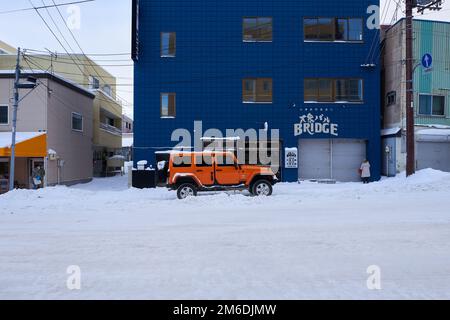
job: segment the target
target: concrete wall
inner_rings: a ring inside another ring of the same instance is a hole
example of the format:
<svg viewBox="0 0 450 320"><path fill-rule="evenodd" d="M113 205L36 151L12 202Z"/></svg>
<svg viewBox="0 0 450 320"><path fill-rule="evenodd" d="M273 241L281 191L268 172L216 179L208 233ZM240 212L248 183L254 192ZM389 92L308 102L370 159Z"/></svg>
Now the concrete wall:
<svg viewBox="0 0 450 320"><path fill-rule="evenodd" d="M133 133L133 120L127 116L126 115L122 115L122 131L124 134L127 133ZM126 124L131 124L131 128L127 128Z"/></svg>
<svg viewBox="0 0 450 320"><path fill-rule="evenodd" d="M384 115L383 122L384 128L403 127L405 124L405 111L404 107L406 103L405 91L406 81L406 70L401 62L405 57L406 55L404 43L405 43L404 21L399 23L390 29L385 36L384 51L383 57L384 63L384 77L383 100ZM396 104L388 106L386 104L386 94L393 91L396 92Z"/></svg>
<svg viewBox="0 0 450 320"><path fill-rule="evenodd" d="M92 141L93 131L93 100L58 83L51 81L49 85L53 91L49 96L48 101L48 148L55 150L60 158L66 162L60 172L60 182L66 184L71 184L75 182L80 182L92 180L93 170ZM48 179L48 184L53 184L57 183L57 161L48 161L49 170ZM80 132L72 130L72 112L83 115L83 131Z"/></svg>
<svg viewBox="0 0 450 320"><path fill-rule="evenodd" d="M449 66L450 62L447 57L450 50L450 23L433 21L414 20L414 64L420 63L422 56L426 53L432 54L434 59L432 72L427 72L421 65L416 69L414 75L414 95L415 125L443 125L450 126L450 85ZM384 105L384 128L400 127L404 128L406 123L406 67L403 62L406 58L406 49L405 20L401 20L386 32L383 56L384 64L385 85L383 89ZM419 115L419 94L429 94L445 96L445 116ZM395 105L386 106L386 95L392 91L397 91L397 100Z"/></svg>
<svg viewBox="0 0 450 320"><path fill-rule="evenodd" d="M104 85L109 84L112 90L111 98L100 90L96 92L96 96L93 113L93 142L96 146L110 150L121 149L121 137L104 131L100 129L100 109L102 108L113 114L117 118L118 128L121 128L122 106L116 99L116 78L96 63L82 55L72 55L73 59L79 64L79 68L74 64L73 60L66 56L62 55L52 61L49 56L43 55L35 55L28 57L27 61L21 61L21 67L26 70L30 68L42 70L50 69L50 65L55 73L84 87L89 88L89 74L99 79L101 89ZM0 70L13 70L16 62L16 55L2 55L0 58Z"/></svg>
<svg viewBox="0 0 450 320"><path fill-rule="evenodd" d="M46 108L47 100L47 89L42 85L37 88L21 102L18 110L17 123L17 131L26 132L30 132L47 131L47 112ZM11 131L12 123L13 92L14 80L9 78L7 79L0 79L0 105L9 105L9 125L0 125L0 131L6 132ZM21 98L28 92L24 90L20 90ZM48 84L46 78L41 80L46 84Z"/></svg>
<svg viewBox="0 0 450 320"><path fill-rule="evenodd" d="M17 131L30 132L47 131L47 148L55 150L60 158L65 160L65 165L61 170L61 183L70 184L92 180L93 170L92 142L93 132L93 98L83 94L58 82L44 78L39 78L41 84L21 102L18 111ZM0 132L11 132L12 105L10 98L13 94L13 78L0 78L0 104L8 104L10 108L10 124L0 127ZM28 185L28 158L19 158L17 162L16 180L21 184ZM58 174L57 161L48 161L47 176L47 181L50 185L58 183ZM72 111L83 115L83 132L72 131ZM22 98L26 92L21 90Z"/></svg>
<svg viewBox="0 0 450 320"><path fill-rule="evenodd" d="M100 123L104 123L104 113L106 112L110 117L114 118L115 125L120 131L122 124L122 109L121 105L114 100L109 97L102 92L97 92L97 96L94 102L94 137L93 141L95 146L100 146L104 147L109 150L114 150L122 148L122 136L100 129Z"/></svg>

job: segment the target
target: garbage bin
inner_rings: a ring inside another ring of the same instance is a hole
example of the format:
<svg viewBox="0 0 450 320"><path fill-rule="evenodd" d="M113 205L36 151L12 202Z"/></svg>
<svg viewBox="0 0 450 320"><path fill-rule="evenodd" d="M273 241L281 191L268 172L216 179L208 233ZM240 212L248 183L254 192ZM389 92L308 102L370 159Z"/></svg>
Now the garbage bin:
<svg viewBox="0 0 450 320"><path fill-rule="evenodd" d="M144 170L133 170L132 173L132 186L135 188L143 189L152 188L156 188L156 170L152 169L148 169Z"/></svg>

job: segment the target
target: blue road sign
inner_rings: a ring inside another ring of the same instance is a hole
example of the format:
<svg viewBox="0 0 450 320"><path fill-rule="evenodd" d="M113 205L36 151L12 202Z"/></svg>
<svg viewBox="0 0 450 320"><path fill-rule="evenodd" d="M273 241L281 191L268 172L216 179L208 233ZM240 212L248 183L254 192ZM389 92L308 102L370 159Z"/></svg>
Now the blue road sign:
<svg viewBox="0 0 450 320"><path fill-rule="evenodd" d="M432 67L433 59L431 55L431 54L426 53L428 54L425 54L422 59L422 66L427 69L430 69Z"/></svg>

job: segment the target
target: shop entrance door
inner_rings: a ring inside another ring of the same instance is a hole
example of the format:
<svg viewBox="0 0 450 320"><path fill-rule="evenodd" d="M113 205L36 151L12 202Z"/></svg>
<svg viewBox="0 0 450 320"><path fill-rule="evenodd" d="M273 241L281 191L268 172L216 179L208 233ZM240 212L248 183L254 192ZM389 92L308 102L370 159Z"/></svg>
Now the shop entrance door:
<svg viewBox="0 0 450 320"><path fill-rule="evenodd" d="M39 158L35 159L30 159L29 162L29 188L33 190L34 186L32 175L33 177L33 171L39 167L41 168L45 168L44 165L44 160Z"/></svg>

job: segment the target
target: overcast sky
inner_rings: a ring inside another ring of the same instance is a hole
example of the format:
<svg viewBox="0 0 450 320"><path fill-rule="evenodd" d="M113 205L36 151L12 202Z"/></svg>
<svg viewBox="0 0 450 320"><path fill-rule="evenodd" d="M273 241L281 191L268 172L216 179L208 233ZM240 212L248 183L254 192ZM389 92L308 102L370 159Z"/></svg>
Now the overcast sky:
<svg viewBox="0 0 450 320"><path fill-rule="evenodd" d="M95 0L97 1L80 4L81 12L81 24L79 30L72 30L85 53L129 53L131 49L131 0ZM41 50L47 48L64 54L64 51L34 10L3 14L1 12L23 8L30 8L29 0L0 0L0 38L5 42L15 47L29 48ZM127 103L133 103L132 87L133 67L110 67L106 67L106 69L118 78L118 95L127 101L124 105L124 113L132 116L132 107ZM74 50L78 48L67 29L64 25L56 9L50 9L50 12ZM115 60L130 59L130 56L122 56L100 57L92 57L99 60ZM98 61L99 64L132 65L132 60L112 62ZM41 13L49 22L56 34L61 38L44 8ZM35 6L42 6L43 1L48 5L53 4L52 0L31 0ZM67 11L68 7L60 7L60 11L67 20L70 16ZM72 2L77 0L55 0L56 3Z"/></svg>
<svg viewBox="0 0 450 320"><path fill-rule="evenodd" d="M129 53L131 44L131 0L97 0L89 3L80 4L81 12L81 25L79 30L72 30L86 53ZM61 47L38 16L34 10L13 13L1 14L5 11L30 7L29 0L0 0L0 34L0 39L16 47L30 48L42 50L46 48L60 52L64 52ZM118 95L127 101L124 106L124 112L132 116L132 109L131 105L133 101L132 90L132 67L126 66L109 67L104 67L118 78ZM389 24L392 20L396 7L396 3L403 3L403 0L382 0L380 14L385 10L382 23ZM450 21L450 0L444 4L444 10L436 13L428 13L419 17L423 19ZM77 48L66 28L64 27L56 9L49 9L51 14L74 49ZM110 64L131 65L131 60L114 62L96 61L100 64ZM43 2L48 5L52 4L52 0L32 0L35 6L42 6ZM118 57L96 57L96 59L130 59L128 55ZM45 9L40 12L49 22L53 29L57 32L50 19ZM61 7L60 9L65 18L70 18L66 7ZM401 18L404 13L403 7L397 13L397 18ZM75 0L55 0L56 3L70 2Z"/></svg>

